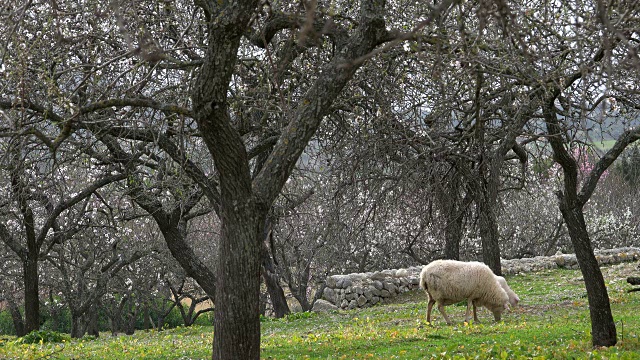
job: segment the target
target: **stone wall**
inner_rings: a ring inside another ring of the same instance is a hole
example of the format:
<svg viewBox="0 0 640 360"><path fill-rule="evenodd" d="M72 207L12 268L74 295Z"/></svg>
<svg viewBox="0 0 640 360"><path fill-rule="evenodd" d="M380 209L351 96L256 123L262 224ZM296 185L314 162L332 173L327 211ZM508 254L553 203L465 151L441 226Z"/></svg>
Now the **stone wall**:
<svg viewBox="0 0 640 360"><path fill-rule="evenodd" d="M419 277L423 266L416 266L404 269L383 270L379 272L357 273L346 275L335 275L327 277L326 286L322 298L342 309L351 309L359 307L366 307L387 301L401 293L419 289ZM525 272L532 272L547 269L563 268L574 269L579 268L575 254L558 254L551 256L541 256L529 258L506 260L501 261L503 274L512 275ZM615 264L640 260L640 248L623 248L595 251L596 257L601 265Z"/></svg>

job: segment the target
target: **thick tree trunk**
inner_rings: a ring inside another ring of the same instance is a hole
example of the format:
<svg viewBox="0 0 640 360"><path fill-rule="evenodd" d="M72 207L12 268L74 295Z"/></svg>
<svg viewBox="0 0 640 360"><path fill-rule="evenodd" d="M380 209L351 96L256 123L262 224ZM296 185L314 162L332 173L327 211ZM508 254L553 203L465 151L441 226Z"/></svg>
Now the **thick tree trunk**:
<svg viewBox="0 0 640 360"><path fill-rule="evenodd" d="M71 334L70 334L72 338L81 338L84 334L84 332L82 324L82 319L81 315L75 314L72 310L71 315Z"/></svg>
<svg viewBox="0 0 640 360"><path fill-rule="evenodd" d="M151 329L150 317L150 313L149 304L147 303L145 303L143 313L143 326L144 330L148 330Z"/></svg>
<svg viewBox="0 0 640 360"><path fill-rule="evenodd" d="M458 179L453 179L453 176L445 179L444 187L441 191L437 191L436 198L444 216L445 225L444 232L445 240L444 259L460 260L460 244L462 239L463 231L462 227L463 223L462 205L463 201L460 191L460 184Z"/></svg>
<svg viewBox="0 0 640 360"><path fill-rule="evenodd" d="M449 221L446 226L444 231L445 233L445 237L444 258L454 260L460 260L460 246L462 231L461 224L461 220L459 223L458 219L453 219L449 218Z"/></svg>
<svg viewBox="0 0 640 360"><path fill-rule="evenodd" d="M481 183L476 190L475 198L478 214L478 221L480 229L480 236L482 243L482 261L497 275L502 275L502 267L500 263L500 246L498 241L499 237L498 228L498 224L496 220L495 208L495 204L497 200L497 189L485 189ZM481 182L482 180L477 180Z"/></svg>
<svg viewBox="0 0 640 360"><path fill-rule="evenodd" d="M217 293L214 326L213 359L260 359L260 330L259 307L261 244L263 237L262 233L265 216L257 216L258 211L252 201L235 205L235 209L231 206L224 206L222 211L223 225L219 247L218 266L216 274L217 284Z"/></svg>
<svg viewBox="0 0 640 360"><path fill-rule="evenodd" d="M446 226L445 231L445 244L444 255L445 259L460 260L460 243L462 238L463 232L462 223L463 219L461 214L458 216L453 218L449 218L449 221Z"/></svg>
<svg viewBox="0 0 640 360"><path fill-rule="evenodd" d="M39 286L38 263L36 256L29 254L28 258L23 263L23 270L25 289L24 288L25 296L25 332L28 333L35 330L39 330L39 319L40 315L39 308Z"/></svg>
<svg viewBox="0 0 640 360"><path fill-rule="evenodd" d="M99 327L98 323L99 317L99 304L96 303L89 308L87 315L87 325L86 330L87 334L92 336L99 337Z"/></svg>
<svg viewBox="0 0 640 360"><path fill-rule="evenodd" d="M497 275L502 275L500 258L499 235L493 203L490 199L483 199L481 204L478 204L478 210L480 233L482 245L482 250L483 262L490 267L493 272Z"/></svg>
<svg viewBox="0 0 640 360"><path fill-rule="evenodd" d="M588 297L592 331L592 338L593 346L612 346L616 344L617 340L616 329L611 310L610 303L604 279L593 251L581 208L568 208L566 204L561 203L561 211L565 220L576 255L584 280Z"/></svg>

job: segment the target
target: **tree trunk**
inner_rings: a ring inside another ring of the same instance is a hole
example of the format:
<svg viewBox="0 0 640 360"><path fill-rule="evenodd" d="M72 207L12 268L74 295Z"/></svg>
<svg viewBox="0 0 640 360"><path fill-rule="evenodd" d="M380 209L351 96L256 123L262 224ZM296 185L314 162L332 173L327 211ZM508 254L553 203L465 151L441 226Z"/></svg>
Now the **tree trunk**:
<svg viewBox="0 0 640 360"><path fill-rule="evenodd" d="M262 228L266 215L258 216L258 211L253 201L249 200L244 204L237 200L241 205L222 207L222 234L219 245L218 266L216 273L216 286L217 292L215 305L213 355L213 359L260 359L260 330L259 305L261 245L263 239ZM242 198L238 196L232 199Z"/></svg>
<svg viewBox="0 0 640 360"><path fill-rule="evenodd" d="M71 312L71 334L70 334L72 338L81 338L84 334L84 332L82 328L82 319L81 315L75 314L72 310Z"/></svg>
<svg viewBox="0 0 640 360"><path fill-rule="evenodd" d="M268 247L265 243L265 241L262 241L261 251L262 257L262 274L272 303L276 318L281 318L291 313L290 309L286 300L283 288L280 284L276 271L276 267ZM267 239L272 235L270 221L267 219L263 239Z"/></svg>
<svg viewBox="0 0 640 360"><path fill-rule="evenodd" d="M151 328L150 319L150 313L149 304L147 303L144 304L143 317L143 326L144 330L148 330Z"/></svg>
<svg viewBox="0 0 640 360"><path fill-rule="evenodd" d="M300 304L302 309L302 311L310 311L312 307L312 306L309 302L306 295L306 291L307 287L306 284L300 284L296 291L293 291L293 295Z"/></svg>
<svg viewBox="0 0 640 360"><path fill-rule="evenodd" d="M20 310L17 304L12 297L8 297L6 300L8 304L9 309L12 319L14 327L16 334L16 336L21 337L26 335L25 326Z"/></svg>
<svg viewBox="0 0 640 360"><path fill-rule="evenodd" d="M604 279L593 251L584 218L582 208L569 208L561 199L561 211L565 220L576 255L584 280L587 292L590 314L592 330L592 340L593 346L612 346L616 344L617 340L616 329L612 314L608 295Z"/></svg>
<svg viewBox="0 0 640 360"><path fill-rule="evenodd" d="M444 259L460 260L460 245L463 233L463 219L462 208L463 204L462 194L460 194L460 180L453 178L459 174L453 174L453 176L445 178L444 188L436 190L436 198L444 216L445 225L444 232L445 240Z"/></svg>
<svg viewBox="0 0 640 360"><path fill-rule="evenodd" d="M259 359L260 353L259 288L260 266L260 244L262 240L261 226L264 221L257 221L256 211L253 204L248 204L234 212L232 207L224 207L222 211L224 217L222 235L219 247L218 266L216 274L218 290L214 323L213 359L228 359L232 358Z"/></svg>
<svg viewBox="0 0 640 360"><path fill-rule="evenodd" d="M216 278L213 271L196 256L193 250L178 227L171 224L167 224L162 218L156 216L157 221L166 243L172 255L178 262L188 275L195 280L198 284L214 302L216 290L215 285Z"/></svg>
<svg viewBox="0 0 640 360"><path fill-rule="evenodd" d="M500 276L502 275L500 257L499 238L499 234L494 211L493 206L486 202L479 207L479 219L480 233L482 245L482 252L483 262L490 267L495 274Z"/></svg>
<svg viewBox="0 0 640 360"><path fill-rule="evenodd" d="M286 300L286 297L282 288L279 283L277 275L272 270L274 265L266 265L265 262L272 261L267 254L268 260L263 257L263 269L262 273L273 308L276 318L281 318L291 313L290 309Z"/></svg>
<svg viewBox="0 0 640 360"><path fill-rule="evenodd" d="M92 336L99 337L99 327L98 323L99 315L99 306L97 303L93 305L88 309L87 318L87 325L86 330L87 334Z"/></svg>
<svg viewBox="0 0 640 360"><path fill-rule="evenodd" d="M38 264L37 256L30 253L27 258L23 263L23 269L25 289L25 332L28 333L35 330L39 330L39 319L40 315L39 308L39 287Z"/></svg>
<svg viewBox="0 0 640 360"><path fill-rule="evenodd" d="M461 214L458 214L458 216L453 218L449 217L449 221L446 226L445 231L445 244L444 255L445 259L460 260L460 243L462 238L463 232L462 223L463 219Z"/></svg>

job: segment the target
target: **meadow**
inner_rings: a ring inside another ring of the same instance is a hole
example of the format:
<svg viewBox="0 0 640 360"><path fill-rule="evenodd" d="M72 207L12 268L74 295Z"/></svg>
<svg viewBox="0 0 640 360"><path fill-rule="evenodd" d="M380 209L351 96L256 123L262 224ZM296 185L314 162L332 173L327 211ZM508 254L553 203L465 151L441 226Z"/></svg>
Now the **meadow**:
<svg viewBox="0 0 640 360"><path fill-rule="evenodd" d="M466 304L447 306L448 314L457 322L452 326L446 325L440 313L436 310L434 323L428 324L425 319L427 297L419 290L402 294L394 302L360 310L320 313L295 313L283 319L264 318L262 322L262 359L640 359L640 292L627 292L631 287L625 280L627 276L638 276L640 272L637 262L603 267L618 333L618 343L615 347L594 349L591 345L589 314L584 283L578 270L552 270L506 277L510 285L521 298L520 306L504 313L502 322L496 323L486 309L479 310L480 323L463 323ZM157 331L139 331L132 336L122 335L114 337L106 333L96 339L88 338L73 340L65 337L57 342L36 341L32 344L23 344L21 339L6 337L0 338L0 358L23 359L210 359L213 330L212 326L193 326Z"/></svg>

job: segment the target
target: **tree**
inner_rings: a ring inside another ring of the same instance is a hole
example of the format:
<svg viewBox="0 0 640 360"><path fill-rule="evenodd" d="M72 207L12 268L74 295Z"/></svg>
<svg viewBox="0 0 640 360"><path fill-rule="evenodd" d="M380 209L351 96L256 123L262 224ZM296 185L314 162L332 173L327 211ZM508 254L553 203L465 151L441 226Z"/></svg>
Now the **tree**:
<svg viewBox="0 0 640 360"><path fill-rule="evenodd" d="M81 211L77 211L78 205L104 186L124 178L120 175L111 175L102 169L89 173L88 182L67 184L61 174L73 176L73 172L67 167L69 158L63 157L67 153L60 149L51 157L47 157L49 148L46 143L39 142L37 136L17 136L5 144L6 167L1 169L11 182L8 204L12 204L17 211L13 211L7 217L9 221L0 223L0 238L20 259L23 270L25 313L25 332L39 329L40 308L39 293L39 263L44 260L56 243L61 243L82 229ZM24 113L8 128L18 133L26 129L42 134L34 125L23 123Z"/></svg>
<svg viewBox="0 0 640 360"><path fill-rule="evenodd" d="M365 1L360 3L359 25L355 32L342 43L337 44L336 56L322 68L322 75L304 95L260 172L252 180L246 149L237 131L233 126L228 106L227 91L235 66L239 44L256 4L252 2L239 2L235 7L224 9L211 3L201 4L208 19L209 45L193 91L194 113L201 134L215 162L220 182L220 215L222 227L217 278L216 308L214 326L214 359L237 357L259 359L260 332L259 327L258 279L262 229L268 211L290 174L293 167L331 104L361 64L360 58L367 55L378 45L390 39L384 25L382 3ZM240 304L233 299L244 299ZM226 16L218 16L222 10Z"/></svg>

